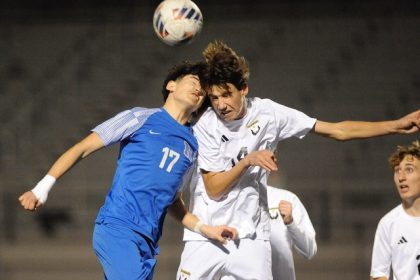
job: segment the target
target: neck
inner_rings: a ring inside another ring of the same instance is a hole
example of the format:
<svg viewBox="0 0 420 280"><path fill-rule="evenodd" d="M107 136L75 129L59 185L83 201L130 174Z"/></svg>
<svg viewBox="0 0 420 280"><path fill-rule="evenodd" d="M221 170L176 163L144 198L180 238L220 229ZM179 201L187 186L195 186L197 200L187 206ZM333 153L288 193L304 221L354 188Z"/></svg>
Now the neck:
<svg viewBox="0 0 420 280"><path fill-rule="evenodd" d="M173 104L170 102L166 102L163 107L168 113L172 118L173 118L179 123L183 125L185 125L188 121L190 119L191 113L183 109L180 109L179 106L177 106Z"/></svg>
<svg viewBox="0 0 420 280"><path fill-rule="evenodd" d="M414 199L409 201L407 200L405 200L402 202L404 210L411 216L418 217L420 217L420 197Z"/></svg>
<svg viewBox="0 0 420 280"><path fill-rule="evenodd" d="M241 107L241 112L237 119L241 119L246 115L247 111L247 101L246 97L243 97L242 108Z"/></svg>

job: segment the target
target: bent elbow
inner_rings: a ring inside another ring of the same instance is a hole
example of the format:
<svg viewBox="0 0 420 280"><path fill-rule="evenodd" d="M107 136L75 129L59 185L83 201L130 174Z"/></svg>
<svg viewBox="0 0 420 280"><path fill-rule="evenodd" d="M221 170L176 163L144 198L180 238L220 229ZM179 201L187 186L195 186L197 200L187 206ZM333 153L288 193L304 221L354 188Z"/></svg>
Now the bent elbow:
<svg viewBox="0 0 420 280"><path fill-rule="evenodd" d="M223 194L224 193L218 193L220 192L213 191L206 189L207 196L212 200L220 200Z"/></svg>
<svg viewBox="0 0 420 280"><path fill-rule="evenodd" d="M317 247L315 243L311 251L304 257L308 260L310 260L316 255L317 251Z"/></svg>

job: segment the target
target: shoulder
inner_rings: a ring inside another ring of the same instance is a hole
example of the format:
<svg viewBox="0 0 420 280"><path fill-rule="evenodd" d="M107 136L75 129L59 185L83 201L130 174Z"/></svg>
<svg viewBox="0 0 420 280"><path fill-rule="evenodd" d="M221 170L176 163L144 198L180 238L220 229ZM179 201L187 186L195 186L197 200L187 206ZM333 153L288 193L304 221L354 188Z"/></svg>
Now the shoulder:
<svg viewBox="0 0 420 280"><path fill-rule="evenodd" d="M193 125L193 129L195 130L202 129L207 130L216 127L217 125L218 118L217 115L214 110L210 107L200 116L200 117Z"/></svg>
<svg viewBox="0 0 420 280"><path fill-rule="evenodd" d="M203 120L205 120L217 118L217 114L215 112L212 107L208 107L204 113L202 114L197 122L198 123L203 122Z"/></svg>
<svg viewBox="0 0 420 280"><path fill-rule="evenodd" d="M404 211L401 204L397 206L384 215L379 222L379 225L382 226L388 226L399 220L400 217L404 214L403 211Z"/></svg>
<svg viewBox="0 0 420 280"><path fill-rule="evenodd" d="M278 204L280 200L285 200L290 202L294 205L299 201L298 197L292 192L288 190L278 188L270 186L267 186L267 192L268 200L270 205L276 205Z"/></svg>
<svg viewBox="0 0 420 280"><path fill-rule="evenodd" d="M135 107L128 110L127 111L131 112L134 116L139 117L137 116L151 115L155 113L157 113L161 112L161 109L159 108L151 108L139 107Z"/></svg>
<svg viewBox="0 0 420 280"><path fill-rule="evenodd" d="M277 104L278 106L278 103L277 103L272 100L267 98L251 97L247 99L250 106L263 109L269 107L269 108L274 106Z"/></svg>
<svg viewBox="0 0 420 280"><path fill-rule="evenodd" d="M280 188L273 187L271 186L267 186L267 193L270 195L275 195L280 196L286 198L295 198L298 196L292 192L288 190Z"/></svg>

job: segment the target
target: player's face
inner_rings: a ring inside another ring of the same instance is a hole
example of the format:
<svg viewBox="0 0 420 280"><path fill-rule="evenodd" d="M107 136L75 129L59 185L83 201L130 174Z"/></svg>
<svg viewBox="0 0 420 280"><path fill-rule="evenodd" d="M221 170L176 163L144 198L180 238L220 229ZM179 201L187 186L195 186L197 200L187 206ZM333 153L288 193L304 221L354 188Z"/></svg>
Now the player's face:
<svg viewBox="0 0 420 280"><path fill-rule="evenodd" d="M410 155L406 155L399 165L394 168L394 181L398 192L402 200L414 200L420 197L420 162L417 158Z"/></svg>
<svg viewBox="0 0 420 280"><path fill-rule="evenodd" d="M211 91L209 94L209 97L212 104L213 108L221 119L225 121L231 121L239 119L243 117L246 113L246 104L245 97L248 92L248 87L241 90L238 90L232 83L227 83L226 87L216 86L212 86Z"/></svg>
<svg viewBox="0 0 420 280"><path fill-rule="evenodd" d="M200 84L198 76L189 74L179 79L175 82L172 81L168 83L167 89L173 92L173 96L188 107L191 111L195 111L201 106L204 101L206 95Z"/></svg>

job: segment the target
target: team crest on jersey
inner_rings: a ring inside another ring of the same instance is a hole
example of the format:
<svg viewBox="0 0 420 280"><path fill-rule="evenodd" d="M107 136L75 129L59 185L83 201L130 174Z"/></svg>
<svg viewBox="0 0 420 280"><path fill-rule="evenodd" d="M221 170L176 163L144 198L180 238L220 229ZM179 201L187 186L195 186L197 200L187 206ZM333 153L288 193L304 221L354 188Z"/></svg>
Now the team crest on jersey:
<svg viewBox="0 0 420 280"><path fill-rule="evenodd" d="M257 120L252 121L249 125L248 123L247 127L250 130L253 135L257 135L261 128L259 124L259 121Z"/></svg>
<svg viewBox="0 0 420 280"><path fill-rule="evenodd" d="M180 270L179 278L176 280L188 280L190 278L191 274L191 273L183 269Z"/></svg>
<svg viewBox="0 0 420 280"><path fill-rule="evenodd" d="M184 155L191 161L193 161L194 158L195 160L196 154L192 149L190 145L185 141L184 142Z"/></svg>
<svg viewBox="0 0 420 280"><path fill-rule="evenodd" d="M269 214L271 219L274 220L278 219L279 215L280 217L279 210L278 208L270 208L269 210Z"/></svg>

